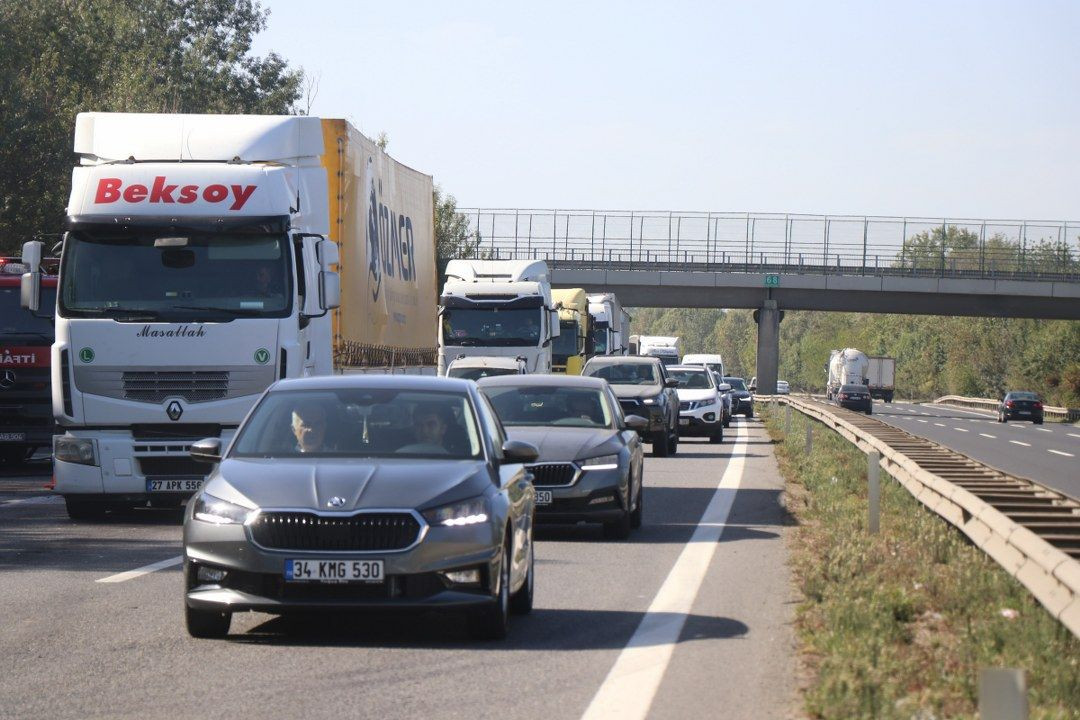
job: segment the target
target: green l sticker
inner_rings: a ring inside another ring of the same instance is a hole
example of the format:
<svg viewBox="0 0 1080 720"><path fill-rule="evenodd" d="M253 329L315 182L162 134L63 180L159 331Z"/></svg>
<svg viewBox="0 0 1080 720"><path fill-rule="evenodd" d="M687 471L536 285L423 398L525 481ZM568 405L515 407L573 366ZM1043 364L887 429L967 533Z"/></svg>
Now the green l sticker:
<svg viewBox="0 0 1080 720"><path fill-rule="evenodd" d="M91 363L95 358L95 353L92 348L87 347L83 347L79 352L79 356L80 360L84 363Z"/></svg>

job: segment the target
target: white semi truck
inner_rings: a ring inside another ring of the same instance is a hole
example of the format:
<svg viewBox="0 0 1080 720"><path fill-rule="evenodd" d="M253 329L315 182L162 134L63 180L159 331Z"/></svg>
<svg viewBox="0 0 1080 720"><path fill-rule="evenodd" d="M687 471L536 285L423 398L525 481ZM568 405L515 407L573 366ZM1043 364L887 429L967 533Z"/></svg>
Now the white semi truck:
<svg viewBox="0 0 1080 720"><path fill-rule="evenodd" d="M869 360L864 353L854 348L848 348L841 350L831 350L827 371L828 375L826 393L828 399L832 400L842 385L853 384L864 385L868 383Z"/></svg>
<svg viewBox="0 0 1080 720"><path fill-rule="evenodd" d="M592 319L592 334L595 355L626 355L629 351L629 339L630 317L623 307L614 293L588 294L588 309Z"/></svg>
<svg viewBox="0 0 1080 720"><path fill-rule="evenodd" d="M489 260L464 259L450 261L445 269L446 279L440 299L440 331L438 337L438 372L444 376L449 362L463 356L490 356L523 357L529 373L550 373L552 369L552 340L560 334L558 310L553 303L547 263L537 260Z"/></svg>
<svg viewBox="0 0 1080 720"><path fill-rule="evenodd" d="M434 366L436 288L431 177L400 165L344 121L310 117L83 113L76 120L74 149L81 161L74 169L62 252L52 354L53 412L60 427L53 444L55 489L74 518L96 517L121 504L175 505L200 487L207 469L189 458L190 444L204 437L219 437L225 445L260 393L275 380L408 361ZM40 242L23 247L31 272L23 276L23 304L34 309L40 304Z"/></svg>

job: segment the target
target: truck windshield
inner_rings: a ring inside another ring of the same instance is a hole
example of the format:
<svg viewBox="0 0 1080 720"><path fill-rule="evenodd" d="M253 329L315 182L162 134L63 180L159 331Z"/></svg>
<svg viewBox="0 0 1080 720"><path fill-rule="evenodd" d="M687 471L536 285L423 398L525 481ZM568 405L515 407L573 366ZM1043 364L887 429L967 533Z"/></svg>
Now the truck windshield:
<svg viewBox="0 0 1080 720"><path fill-rule="evenodd" d="M594 345L594 352L598 355L602 355L608 353L608 327L607 323L594 323L592 330L592 334Z"/></svg>
<svg viewBox="0 0 1080 720"><path fill-rule="evenodd" d="M184 234L164 237L159 229L133 229L114 234L74 232L69 235L64 252L60 309L68 317L107 317L145 321L168 321L223 320L235 317L287 317L291 311L292 292L287 235L281 234Z"/></svg>
<svg viewBox="0 0 1080 720"><path fill-rule="evenodd" d="M471 346L536 346L540 344L542 308L514 308L510 309L488 308L447 308L442 311L442 332L444 345Z"/></svg>
<svg viewBox="0 0 1080 720"><path fill-rule="evenodd" d="M552 347L553 364L561 365L565 365L570 356L575 355L579 352L578 343L578 326L576 321L570 320L560 322L560 335L554 339Z"/></svg>
<svg viewBox="0 0 1080 720"><path fill-rule="evenodd" d="M52 317L38 317L28 310L22 308L20 304L20 288L16 286L8 287L0 287L0 335L28 334L41 335L51 340L54 334ZM56 292L55 288L42 287L39 313L51 315L55 307Z"/></svg>

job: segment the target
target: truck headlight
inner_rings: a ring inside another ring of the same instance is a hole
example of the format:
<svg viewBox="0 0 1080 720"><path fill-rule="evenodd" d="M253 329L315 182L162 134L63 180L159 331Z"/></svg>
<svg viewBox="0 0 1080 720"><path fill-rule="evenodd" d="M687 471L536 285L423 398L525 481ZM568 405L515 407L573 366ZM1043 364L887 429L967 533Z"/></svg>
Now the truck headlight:
<svg viewBox="0 0 1080 720"><path fill-rule="evenodd" d="M97 465L96 451L94 439L77 438L66 436L57 436L54 441L54 455L57 460L72 463L95 466Z"/></svg>
<svg viewBox="0 0 1080 720"><path fill-rule="evenodd" d="M618 454L610 454L587 458L579 461L583 470L609 470L618 468Z"/></svg>
<svg viewBox="0 0 1080 720"><path fill-rule="evenodd" d="M475 498L455 503L423 512L423 517L431 524L437 526L460 526L477 524L487 522L488 518L486 504L483 498Z"/></svg>
<svg viewBox="0 0 1080 720"><path fill-rule="evenodd" d="M195 519L214 524L244 524L258 512L213 496L205 492L201 492L195 499L194 514Z"/></svg>

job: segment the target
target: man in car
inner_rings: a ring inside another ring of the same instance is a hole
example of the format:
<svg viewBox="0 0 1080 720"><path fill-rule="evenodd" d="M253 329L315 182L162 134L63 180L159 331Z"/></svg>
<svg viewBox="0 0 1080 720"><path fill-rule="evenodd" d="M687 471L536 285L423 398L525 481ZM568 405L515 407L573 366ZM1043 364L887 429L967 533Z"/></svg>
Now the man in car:
<svg viewBox="0 0 1080 720"><path fill-rule="evenodd" d="M326 443L327 415L326 411L320 403L309 402L299 406L292 411L291 418L292 431L296 441L296 450L301 453L307 453L324 451L330 449Z"/></svg>
<svg viewBox="0 0 1080 720"><path fill-rule="evenodd" d="M601 412L595 397L581 393L569 394L566 404L569 416L576 417L594 424L601 424L603 421Z"/></svg>
<svg viewBox="0 0 1080 720"><path fill-rule="evenodd" d="M413 421L415 437L415 442L399 449L398 451L427 453L432 452L449 452L447 445L447 432L452 421L446 407L432 403L417 406L413 414Z"/></svg>

